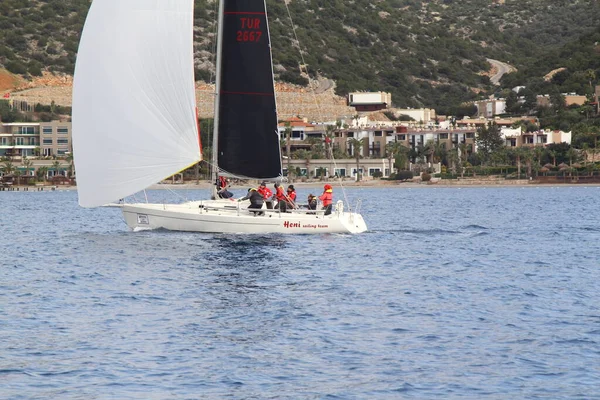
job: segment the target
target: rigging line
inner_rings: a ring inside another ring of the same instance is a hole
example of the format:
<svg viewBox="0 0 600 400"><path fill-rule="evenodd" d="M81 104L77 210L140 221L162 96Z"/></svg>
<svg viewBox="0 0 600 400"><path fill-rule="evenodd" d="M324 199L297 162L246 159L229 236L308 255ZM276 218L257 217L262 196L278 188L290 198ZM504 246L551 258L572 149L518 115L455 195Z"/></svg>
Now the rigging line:
<svg viewBox="0 0 600 400"><path fill-rule="evenodd" d="M295 41L296 41L302 62L302 64L300 67L301 73L303 67L304 69L309 81L309 86L312 90L311 91L312 96L314 100L317 105L317 112L321 121L323 121L322 109L319 105L310 75L307 66L301 44L297 35L296 27L292 18L290 9L287 1L284 2L287 11Z"/></svg>
<svg viewBox="0 0 600 400"><path fill-rule="evenodd" d="M307 65L305 61L304 54L299 39L297 35L296 28L292 18L290 9L286 0L284 3L286 8L292 29L295 40L298 46L299 51L302 62L301 71L303 66L309 81L309 86L311 89L311 93L315 103L317 106L318 114L321 121L324 121L323 114L322 112L323 108L319 104L312 82L311 77L308 71ZM342 178L338 175L338 181L344 197L345 201L348 206L349 211L351 211L351 206L348 200L347 194L344 186ZM333 146L329 145L330 156L333 161L334 165L334 169L338 167L333 156Z"/></svg>

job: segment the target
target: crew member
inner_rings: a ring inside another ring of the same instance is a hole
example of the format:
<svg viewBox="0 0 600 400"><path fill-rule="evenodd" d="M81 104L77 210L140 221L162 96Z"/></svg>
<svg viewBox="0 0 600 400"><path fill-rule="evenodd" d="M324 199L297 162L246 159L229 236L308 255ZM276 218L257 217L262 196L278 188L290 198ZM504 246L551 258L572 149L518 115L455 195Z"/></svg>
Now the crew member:
<svg viewBox="0 0 600 400"><path fill-rule="evenodd" d="M285 212L287 207L286 198L283 187L278 183L274 183L275 191L276 191L274 196L273 197L275 201L276 199L276 207L280 209L281 211Z"/></svg>
<svg viewBox="0 0 600 400"><path fill-rule="evenodd" d="M242 198L238 199L238 202L245 200L250 200L250 205L247 209L261 209L263 205L264 201L264 199L262 195L254 188L249 188L246 196ZM260 215L264 215L264 211L258 214Z"/></svg>
<svg viewBox="0 0 600 400"><path fill-rule="evenodd" d="M287 192L285 199L286 202L288 207L293 208L297 208L296 201L296 193L295 189L293 185L288 185Z"/></svg>
<svg viewBox="0 0 600 400"><path fill-rule="evenodd" d="M268 209L272 209L273 208L273 204L271 198L273 194L271 190L267 188L267 184L264 180L260 185L257 191L262 195Z"/></svg>
<svg viewBox="0 0 600 400"><path fill-rule="evenodd" d="M329 184L325 184L324 186L324 190L323 194L319 197L323 204L323 208L325 211L324 215L328 215L331 214L332 210L333 196L333 190L331 185Z"/></svg>

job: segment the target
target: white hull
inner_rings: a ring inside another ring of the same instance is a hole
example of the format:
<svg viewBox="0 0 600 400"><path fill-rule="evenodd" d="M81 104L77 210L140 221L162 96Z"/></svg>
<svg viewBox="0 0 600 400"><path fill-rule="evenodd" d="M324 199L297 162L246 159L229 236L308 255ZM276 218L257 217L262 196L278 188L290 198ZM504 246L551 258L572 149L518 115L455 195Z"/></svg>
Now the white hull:
<svg viewBox="0 0 600 400"><path fill-rule="evenodd" d="M361 214L344 212L340 202L332 214L325 216L321 210L316 212L307 210L295 210L285 213L274 210L261 209L265 215L258 215L246 208L247 203L243 206L236 202L222 200L189 202L181 204L123 204L122 209L126 224L134 230L163 229L178 231L217 233L272 233L295 234L334 233L360 233L368 230Z"/></svg>

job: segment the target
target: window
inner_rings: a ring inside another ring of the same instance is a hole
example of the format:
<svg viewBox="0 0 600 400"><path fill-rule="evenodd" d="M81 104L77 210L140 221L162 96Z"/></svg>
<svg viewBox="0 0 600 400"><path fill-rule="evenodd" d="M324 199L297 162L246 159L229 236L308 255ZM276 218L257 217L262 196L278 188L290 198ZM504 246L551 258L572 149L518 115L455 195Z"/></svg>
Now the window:
<svg viewBox="0 0 600 400"><path fill-rule="evenodd" d="M406 139L406 135L404 134L400 135L397 135L397 140L401 141L405 141Z"/></svg>
<svg viewBox="0 0 600 400"><path fill-rule="evenodd" d="M300 176L307 176L308 172L307 168L300 168Z"/></svg>
<svg viewBox="0 0 600 400"><path fill-rule="evenodd" d="M69 142L69 140L67 139L57 139L57 144L68 144Z"/></svg>
<svg viewBox="0 0 600 400"><path fill-rule="evenodd" d="M347 138L354 138L354 132L348 132L347 134Z"/></svg>
<svg viewBox="0 0 600 400"><path fill-rule="evenodd" d="M52 156L53 153L51 148L44 148L43 151L43 156L48 157L48 156Z"/></svg>
<svg viewBox="0 0 600 400"><path fill-rule="evenodd" d="M53 132L53 130L51 126L44 126L42 129L43 134L52 134Z"/></svg>
<svg viewBox="0 0 600 400"><path fill-rule="evenodd" d="M58 149L57 151L57 155L64 155L69 152L68 151L67 149Z"/></svg>
<svg viewBox="0 0 600 400"><path fill-rule="evenodd" d="M53 139L48 139L44 138L43 140L43 144L53 144Z"/></svg>
<svg viewBox="0 0 600 400"><path fill-rule="evenodd" d="M374 134L375 137L382 137L382 132L380 131L375 131Z"/></svg>
<svg viewBox="0 0 600 400"><path fill-rule="evenodd" d="M293 131L291 135L292 140L293 139L304 140L304 132L302 131Z"/></svg>
<svg viewBox="0 0 600 400"><path fill-rule="evenodd" d="M442 140L447 140L448 138L448 133L440 133L439 135L439 139Z"/></svg>
<svg viewBox="0 0 600 400"><path fill-rule="evenodd" d="M16 144L17 146L21 146L24 145L24 138L20 137L16 137L18 138L15 138Z"/></svg>
<svg viewBox="0 0 600 400"><path fill-rule="evenodd" d="M526 144L532 144L534 143L533 138L533 136L527 136L525 139Z"/></svg>
<svg viewBox="0 0 600 400"><path fill-rule="evenodd" d="M36 138L32 137L33 138L29 138L29 145L30 145L34 146L37 145L37 141Z"/></svg>
<svg viewBox="0 0 600 400"><path fill-rule="evenodd" d="M381 172L381 169L379 168L369 168L369 176L372 176L377 175L376 172Z"/></svg>
<svg viewBox="0 0 600 400"><path fill-rule="evenodd" d="M8 146L9 144L8 138L4 137L0 138L0 145L4 146Z"/></svg>
<svg viewBox="0 0 600 400"><path fill-rule="evenodd" d="M58 127L57 130L58 134L67 134L69 133L69 129L66 127Z"/></svg>
<svg viewBox="0 0 600 400"><path fill-rule="evenodd" d="M323 167L319 167L314 170L314 176L317 177L327 177L328 175L328 169Z"/></svg>
<svg viewBox="0 0 600 400"><path fill-rule="evenodd" d="M336 168L335 170L335 174L339 177L345 177L346 175L346 169L344 168Z"/></svg>
<svg viewBox="0 0 600 400"><path fill-rule="evenodd" d="M474 133L470 132L472 133L466 133L466 138L469 139L473 139L474 137Z"/></svg>
<svg viewBox="0 0 600 400"><path fill-rule="evenodd" d="M34 134L34 127L30 126L26 127L19 127L18 132L20 134Z"/></svg>

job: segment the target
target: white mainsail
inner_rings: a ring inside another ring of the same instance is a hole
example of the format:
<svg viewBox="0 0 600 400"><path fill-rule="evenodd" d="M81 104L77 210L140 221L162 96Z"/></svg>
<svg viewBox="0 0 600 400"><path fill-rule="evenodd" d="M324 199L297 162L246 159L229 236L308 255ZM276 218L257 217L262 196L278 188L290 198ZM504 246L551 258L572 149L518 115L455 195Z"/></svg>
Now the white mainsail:
<svg viewBox="0 0 600 400"><path fill-rule="evenodd" d="M79 48L75 71L73 93L73 143L79 201L82 207L96 207L133 194L201 160L201 155L197 122L193 64L193 0L94 0L87 17Z"/></svg>

